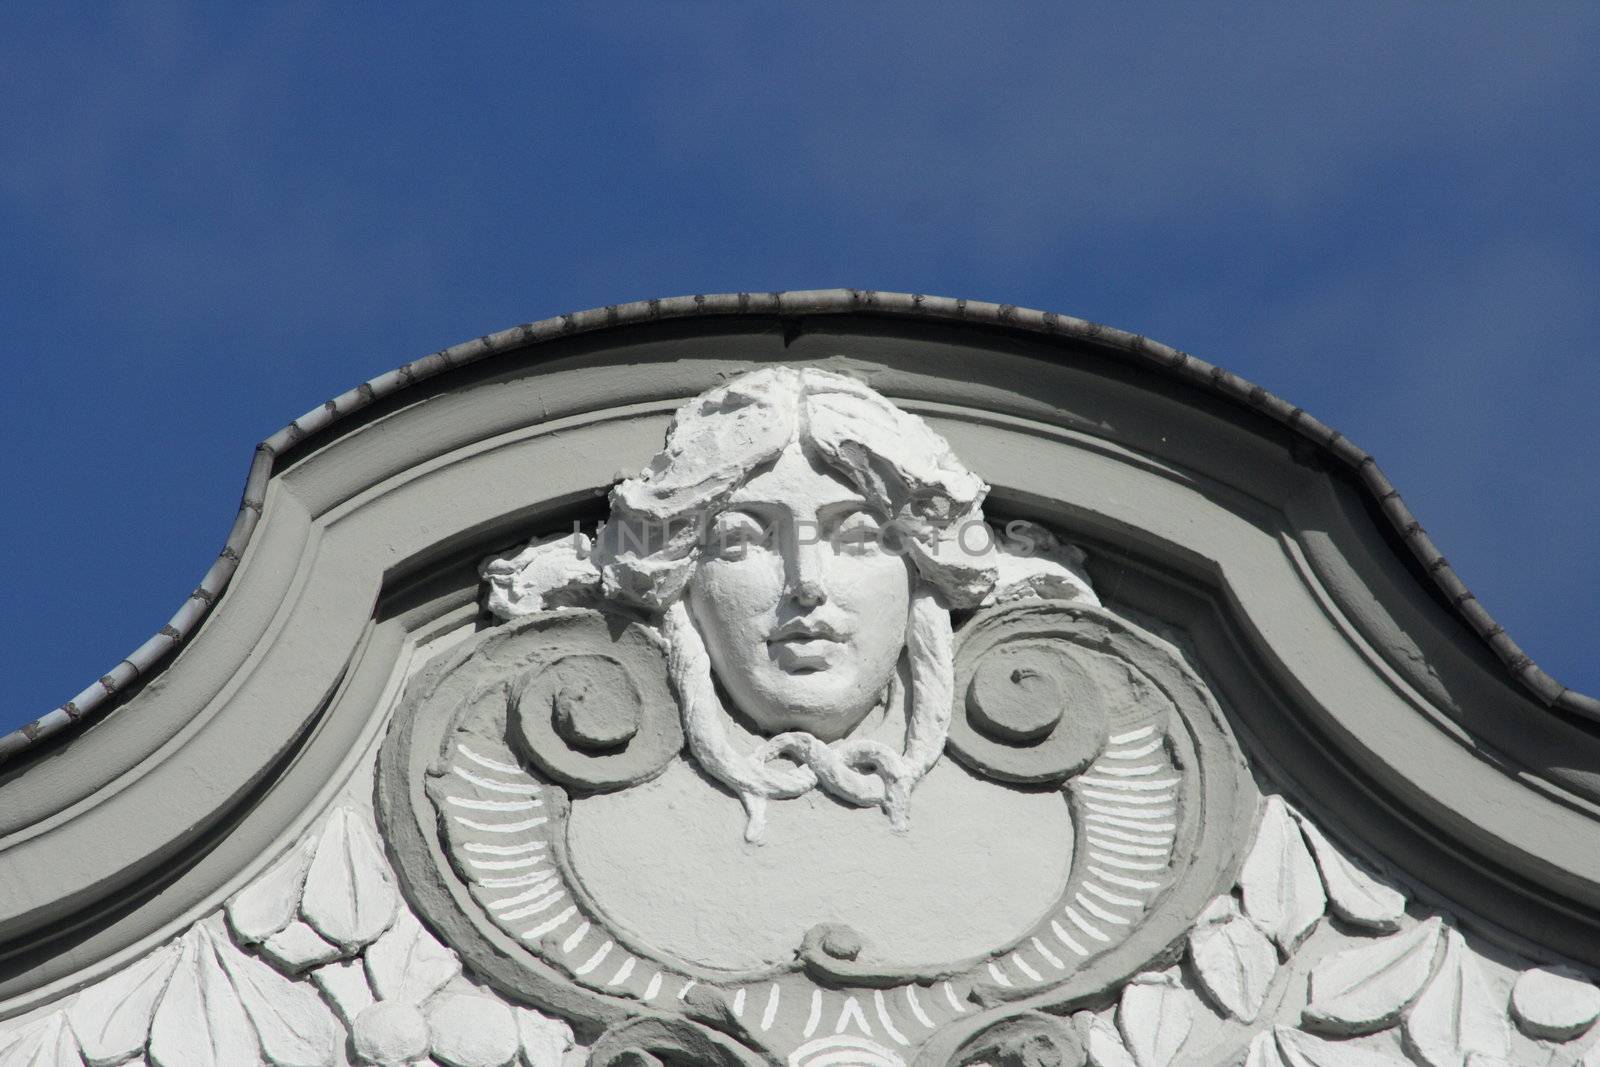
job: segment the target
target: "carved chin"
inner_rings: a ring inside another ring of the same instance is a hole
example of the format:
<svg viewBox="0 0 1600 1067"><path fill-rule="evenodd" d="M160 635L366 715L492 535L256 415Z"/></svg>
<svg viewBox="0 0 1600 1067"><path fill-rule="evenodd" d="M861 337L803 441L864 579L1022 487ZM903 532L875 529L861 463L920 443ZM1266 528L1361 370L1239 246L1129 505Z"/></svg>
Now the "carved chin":
<svg viewBox="0 0 1600 1067"><path fill-rule="evenodd" d="M764 672L747 693L734 693L742 711L762 732L770 735L793 730L805 731L825 741L837 740L849 734L875 705L882 686L866 685L857 674L837 667L791 673L774 668Z"/></svg>

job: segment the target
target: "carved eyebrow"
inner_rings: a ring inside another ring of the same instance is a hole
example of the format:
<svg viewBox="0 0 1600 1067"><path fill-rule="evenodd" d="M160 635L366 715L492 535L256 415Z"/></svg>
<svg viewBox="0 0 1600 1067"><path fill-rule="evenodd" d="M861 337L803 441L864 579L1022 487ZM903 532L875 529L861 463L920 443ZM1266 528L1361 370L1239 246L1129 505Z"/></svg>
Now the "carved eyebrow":
<svg viewBox="0 0 1600 1067"><path fill-rule="evenodd" d="M823 505L818 510L819 518L829 522L842 521L858 514L864 514L882 523L888 517L883 509L864 499L857 498Z"/></svg>
<svg viewBox="0 0 1600 1067"><path fill-rule="evenodd" d="M731 502L713 511L707 520L707 525L713 524L728 515L739 515L768 525L774 514L783 510L782 505L764 501L747 500Z"/></svg>
<svg viewBox="0 0 1600 1067"><path fill-rule="evenodd" d="M737 486L725 501L725 507L760 506L792 511L791 502L786 499L752 495L752 483L760 479L753 479ZM870 502L856 486L830 478L829 496L818 510L840 504ZM758 487L757 491L775 488L782 489L781 485L776 487L770 486Z"/></svg>

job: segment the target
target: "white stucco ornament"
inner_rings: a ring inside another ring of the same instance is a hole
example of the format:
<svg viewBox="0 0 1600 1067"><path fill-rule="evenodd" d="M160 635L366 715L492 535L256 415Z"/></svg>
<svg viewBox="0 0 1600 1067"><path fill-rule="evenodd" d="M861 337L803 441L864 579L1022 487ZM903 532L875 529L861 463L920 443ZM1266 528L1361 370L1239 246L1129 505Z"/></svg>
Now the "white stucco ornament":
<svg viewBox="0 0 1600 1067"><path fill-rule="evenodd" d="M1222 897L1201 918L1189 935L1188 948L1198 980L1213 1002L1225 1012L1245 1022L1253 1022L1259 1013L1278 970L1277 954L1272 944L1255 923L1241 915L1231 897Z"/></svg>
<svg viewBox="0 0 1600 1067"><path fill-rule="evenodd" d="M940 756L950 714L948 607L976 603L995 589L996 553L973 554L955 541L965 524L981 524L982 481L961 466L942 439L859 383L837 375L783 368L747 376L680 410L666 449L637 477L618 486L592 558L609 598L659 612L688 741L700 768L737 793L750 812L749 836L761 838L767 804L820 789L851 805L881 807L899 825L908 818L909 794ZM490 608L508 618L584 587L581 536L568 547L547 544L484 566L491 579ZM895 747L857 733L865 718L873 713L907 716L907 741ZM766 738L751 750L731 737L717 683Z"/></svg>
<svg viewBox="0 0 1600 1067"><path fill-rule="evenodd" d="M485 608L500 618L510 618L548 609L593 605L599 598L600 575L591 561L592 541L587 535L576 533L571 536L531 544L512 556L490 558L479 569L485 584Z"/></svg>
<svg viewBox="0 0 1600 1067"><path fill-rule="evenodd" d="M1301 816L1295 815L1306 842L1315 857L1330 908L1343 921L1378 932L1390 932L1398 929L1404 914L1404 895L1361 869L1342 854L1313 823Z"/></svg>
<svg viewBox="0 0 1600 1067"><path fill-rule="evenodd" d="M733 378L680 407L660 450L612 488L604 520L483 563L482 618L418 659L376 756L273 848L246 884L118 970L33 1008L0 1033L0 1064L325 1067L344 1063L462 1067L758 1067L1176 1067L1227 1062L1269 1067L1584 1062L1600 1000L1586 973L1493 949L1308 815L1272 770L1251 767L1182 635L1096 594L1089 557L1038 517L986 515L987 483L930 423L854 378L818 368L772 367Z"/></svg>
<svg viewBox="0 0 1600 1067"><path fill-rule="evenodd" d="M1531 1036L1563 1041L1569 1040L1588 1030L1600 1016L1600 989L1581 972L1569 967L1547 966L1527 970L1518 976L1512 991L1511 1004L1513 1015L1520 1027Z"/></svg>
<svg viewBox="0 0 1600 1067"><path fill-rule="evenodd" d="M774 367L737 377L680 407L661 451L611 491L609 514L593 534L546 540L484 564L486 609L502 622L464 643L413 685L388 750L427 752L426 809L415 809L413 779L384 785L386 819L436 837L470 924L526 953L514 974L532 990L577 990L597 1007L621 997L693 1029L717 1014L733 1019L754 1046L781 1058L850 1055L895 1062L958 1035L990 991L1047 996L1075 982L1105 989L1109 971L1180 932L1209 897L1204 876L1185 886L1184 871L1218 861L1200 812L1237 804L1237 759L1214 701L1171 647L1099 605L1081 551L1035 520L990 521L982 510L988 487L926 422L855 379L823 369ZM970 1040L999 1050L1083 1044L1035 1020ZM1260 994L1255 982L1239 992L1241 1009ZM650 1042L690 1041L680 1029ZM1209 787L1199 770L1219 765Z"/></svg>
<svg viewBox="0 0 1600 1067"><path fill-rule="evenodd" d="M1322 879L1301 831L1280 799L1270 797L1262 817L1255 844L1245 861L1240 879L1244 911L1264 929L1284 954L1291 954L1306 937L1323 914L1327 900Z"/></svg>

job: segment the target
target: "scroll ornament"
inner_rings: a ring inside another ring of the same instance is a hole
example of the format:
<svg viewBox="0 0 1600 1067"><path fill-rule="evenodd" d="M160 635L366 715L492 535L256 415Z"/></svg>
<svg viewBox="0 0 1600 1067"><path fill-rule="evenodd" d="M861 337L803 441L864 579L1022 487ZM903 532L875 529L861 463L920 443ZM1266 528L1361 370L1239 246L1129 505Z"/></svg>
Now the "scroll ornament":
<svg viewBox="0 0 1600 1067"><path fill-rule="evenodd" d="M1233 891L1217 898L1165 960L1112 992L1108 1003L1062 1014L997 1009L945 1062L916 1060L916 1067L1025 1064L1107 1067L1183 1067L1235 1062L1254 1067L1452 1067L1498 1064L1600 1064L1600 991L1581 970L1555 963L1508 968L1485 955L1455 920L1411 903L1395 884L1353 861L1282 797L1263 801L1257 835ZM164 1067L331 1067L336 1064L442 1064L448 1067L592 1067L655 1062L754 1067L767 1061L732 1033L688 1021L638 1020L588 1034L592 1044L577 1043L568 1022L483 984L417 918L399 892L366 809L349 801L339 804L223 909L124 969L0 1029L0 1067L100 1067L128 1063ZM835 1055L870 1044L852 1027L812 1054Z"/></svg>
<svg viewBox="0 0 1600 1067"><path fill-rule="evenodd" d="M460 1067L1169 1067L1243 1062L1251 1067L1462 1067L1556 1062L1600 1067L1600 989L1557 959L1508 966L1471 929L1349 857L1283 795L1261 795L1216 698L1178 646L1099 601L1078 551L1035 523L992 524L981 509L988 489L929 425L859 381L817 368L773 367L740 376L682 406L659 454L614 488L605 525L484 564L486 624L433 658L411 680L392 717L373 780L364 776L221 909L107 977L7 1022L0 1032L0 1067L333 1067L347 1063ZM983 552L961 548L972 530L991 534Z"/></svg>

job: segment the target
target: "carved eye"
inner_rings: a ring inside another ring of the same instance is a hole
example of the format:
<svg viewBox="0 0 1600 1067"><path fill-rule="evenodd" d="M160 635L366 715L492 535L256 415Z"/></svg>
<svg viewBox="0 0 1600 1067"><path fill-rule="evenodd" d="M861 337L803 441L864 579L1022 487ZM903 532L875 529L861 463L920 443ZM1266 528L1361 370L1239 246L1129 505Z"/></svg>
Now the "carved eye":
<svg viewBox="0 0 1600 1067"><path fill-rule="evenodd" d="M830 539L835 545L849 547L857 551L862 551L880 541L882 530L882 526L877 516L865 509L858 509L847 513L835 523Z"/></svg>
<svg viewBox="0 0 1600 1067"><path fill-rule="evenodd" d="M767 544L771 531L759 518L746 511L729 510L717 514L708 527L704 543L705 552L714 558L727 559L742 559L750 548Z"/></svg>

